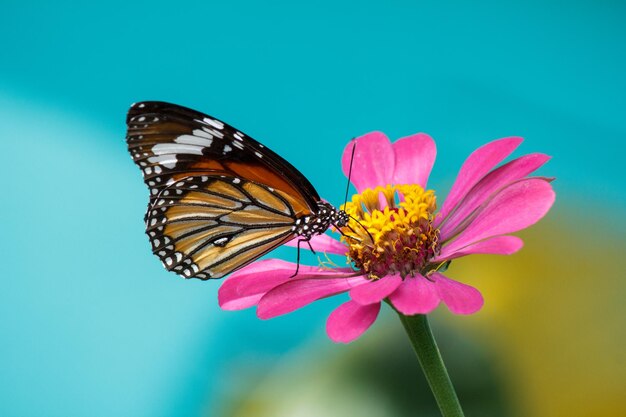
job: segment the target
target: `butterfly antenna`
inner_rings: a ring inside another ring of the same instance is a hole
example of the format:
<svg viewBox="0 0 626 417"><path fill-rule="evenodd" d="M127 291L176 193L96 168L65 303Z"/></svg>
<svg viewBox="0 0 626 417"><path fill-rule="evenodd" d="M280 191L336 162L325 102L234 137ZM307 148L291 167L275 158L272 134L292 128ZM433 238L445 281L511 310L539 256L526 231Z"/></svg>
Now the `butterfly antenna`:
<svg viewBox="0 0 626 417"><path fill-rule="evenodd" d="M366 227L362 225L360 221L351 215L349 215L349 217L360 225L363 230L367 233L372 243L374 243L374 241L373 237Z"/></svg>
<svg viewBox="0 0 626 417"><path fill-rule="evenodd" d="M348 224L342 227L347 227L354 235L349 235L343 232L337 225L333 224L333 225L338 233L339 233L344 237L348 239L351 239L357 242L361 242L363 241L355 236L357 234L355 230Z"/></svg>
<svg viewBox="0 0 626 417"><path fill-rule="evenodd" d="M355 138L352 139L353 144L349 168L348 179L345 196L344 203L344 208L347 203L348 196L349 192L351 177L353 164L355 155L356 145L357 144ZM368 235L372 242L375 242L371 234L359 221L359 220L350 215L349 217L358 223ZM352 232L356 234L356 233L352 228L348 226Z"/></svg>
<svg viewBox="0 0 626 417"><path fill-rule="evenodd" d="M353 144L353 148L352 149L350 162L349 169L348 178L345 196L344 203L344 208L347 203L348 196L349 192L350 184L351 177L353 164L355 153L356 146L356 142L354 138L352 140Z"/></svg>

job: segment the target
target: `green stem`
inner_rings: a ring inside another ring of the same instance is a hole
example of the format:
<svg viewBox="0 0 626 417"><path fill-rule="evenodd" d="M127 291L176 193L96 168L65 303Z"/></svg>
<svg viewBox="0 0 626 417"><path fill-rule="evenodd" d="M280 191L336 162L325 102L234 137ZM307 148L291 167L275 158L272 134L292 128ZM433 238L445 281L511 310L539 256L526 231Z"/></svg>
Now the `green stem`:
<svg viewBox="0 0 626 417"><path fill-rule="evenodd" d="M405 316L398 312L401 321L408 335L419 362L435 398L443 417L463 417L464 415L458 399L431 331L426 315Z"/></svg>

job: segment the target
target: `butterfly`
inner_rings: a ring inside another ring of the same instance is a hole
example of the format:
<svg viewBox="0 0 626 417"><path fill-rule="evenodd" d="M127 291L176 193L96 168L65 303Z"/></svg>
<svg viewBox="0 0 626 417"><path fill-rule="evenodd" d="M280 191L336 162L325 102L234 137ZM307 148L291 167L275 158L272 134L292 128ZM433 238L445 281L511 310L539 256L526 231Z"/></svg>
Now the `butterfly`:
<svg viewBox="0 0 626 417"><path fill-rule="evenodd" d="M349 215L322 200L307 178L282 157L242 132L215 118L188 108L164 102L148 101L133 104L128 112L126 141L132 158L142 171L144 180L150 191L148 207L144 218L153 253L159 257L166 269L187 278L209 279L222 277L250 263L279 246L295 238L307 242L315 235L324 233L331 225L339 229L347 224Z"/></svg>

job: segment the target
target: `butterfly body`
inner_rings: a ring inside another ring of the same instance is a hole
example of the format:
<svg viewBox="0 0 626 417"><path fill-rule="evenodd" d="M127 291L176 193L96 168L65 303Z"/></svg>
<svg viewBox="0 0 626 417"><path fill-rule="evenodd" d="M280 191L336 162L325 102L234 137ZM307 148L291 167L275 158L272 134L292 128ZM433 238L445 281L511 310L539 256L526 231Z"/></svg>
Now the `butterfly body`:
<svg viewBox="0 0 626 417"><path fill-rule="evenodd" d="M184 107L162 102L143 102L132 105L127 117L128 132L127 137L128 149L134 161L141 169L150 192L150 199L145 218L146 230L151 242L153 251L161 260L166 268L188 278L220 278L248 264L268 252L294 238L307 241L315 235L324 233L331 225L342 227L347 224L347 215L321 199L311 183L295 168L284 159L255 140L217 119Z"/></svg>
<svg viewBox="0 0 626 417"><path fill-rule="evenodd" d="M318 204L318 210L316 213L299 218L295 222L294 231L298 236L302 236L305 240L309 240L314 235L322 234L332 225L339 227L344 227L348 221L348 215L341 210L335 209L331 204L321 201Z"/></svg>

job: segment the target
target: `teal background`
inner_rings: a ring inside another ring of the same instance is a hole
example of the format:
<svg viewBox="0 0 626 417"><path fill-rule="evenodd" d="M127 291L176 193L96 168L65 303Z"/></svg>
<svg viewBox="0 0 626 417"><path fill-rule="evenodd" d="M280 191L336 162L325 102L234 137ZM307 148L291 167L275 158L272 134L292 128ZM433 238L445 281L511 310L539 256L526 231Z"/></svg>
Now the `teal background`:
<svg viewBox="0 0 626 417"><path fill-rule="evenodd" d="M222 406L226 389L241 383L228 369L230 359L243 357L268 366L308 340L319 339L325 347L324 321L336 301L327 299L288 316L264 322L256 319L253 310L233 313L220 311L216 301L217 283L186 282L168 274L150 252L142 220L148 192L125 149L125 113L132 102L143 100L171 101L209 113L232 124L271 147L299 168L328 200L340 205L346 184L338 160L348 139L376 129L396 138L423 130L436 138L439 154L430 185L441 191L450 186L462 161L477 146L499 137L518 135L527 138L517 154L540 151L555 157L540 173L556 177L557 203L550 215L574 227L581 221L599 222L609 234L620 236L625 229L624 156L626 101L626 6L621 2L599 1L502 3L498 2L314 2L113 2L84 4L3 0L0 15L0 173L4 180L0 208L2 223L0 286L0 416L154 416L197 415ZM296 256L287 248L277 252L288 260Z"/></svg>

